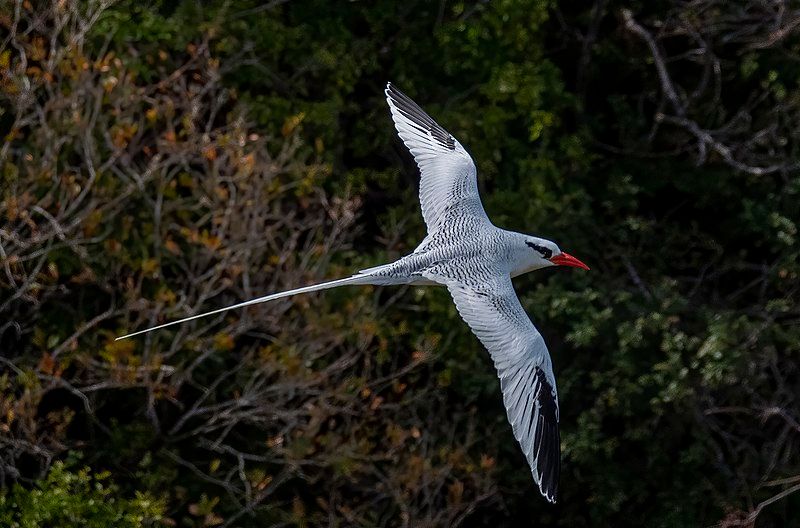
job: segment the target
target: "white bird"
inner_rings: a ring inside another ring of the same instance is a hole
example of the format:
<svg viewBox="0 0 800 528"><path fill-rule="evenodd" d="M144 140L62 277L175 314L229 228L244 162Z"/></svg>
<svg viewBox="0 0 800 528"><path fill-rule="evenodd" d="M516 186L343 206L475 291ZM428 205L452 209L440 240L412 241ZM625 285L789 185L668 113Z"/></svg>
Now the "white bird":
<svg viewBox="0 0 800 528"><path fill-rule="evenodd" d="M481 204L473 160L461 144L406 95L388 82L385 92L396 130L421 171L419 197L428 235L412 253L392 263L362 270L350 277L273 294L121 336L117 340L229 310L286 297L346 285L366 284L377 285L404 284L447 286L461 316L490 353L498 374L510 424L531 468L533 477L543 496L552 503L556 501L560 469L559 407L551 359L543 339L526 314L512 286L511 278L535 270L556 265L589 268L578 259L562 251L552 241L498 228L490 221Z"/></svg>

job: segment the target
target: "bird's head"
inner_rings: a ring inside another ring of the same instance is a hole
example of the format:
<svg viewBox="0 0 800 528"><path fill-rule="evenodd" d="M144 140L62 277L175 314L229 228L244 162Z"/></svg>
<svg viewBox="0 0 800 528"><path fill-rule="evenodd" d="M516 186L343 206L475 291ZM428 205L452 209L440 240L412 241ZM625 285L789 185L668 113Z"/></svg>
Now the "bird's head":
<svg viewBox="0 0 800 528"><path fill-rule="evenodd" d="M551 266L568 266L582 268L586 270L590 269L588 266L578 259L567 253L562 251L554 242L544 239L535 237L527 236L524 242L526 247L525 254L525 266L521 273Z"/></svg>

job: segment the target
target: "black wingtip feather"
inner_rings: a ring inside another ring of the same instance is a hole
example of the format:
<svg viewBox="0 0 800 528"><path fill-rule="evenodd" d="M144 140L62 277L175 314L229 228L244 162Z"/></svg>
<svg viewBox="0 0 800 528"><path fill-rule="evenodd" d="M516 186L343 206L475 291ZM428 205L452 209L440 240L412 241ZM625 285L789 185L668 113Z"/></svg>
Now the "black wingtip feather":
<svg viewBox="0 0 800 528"><path fill-rule="evenodd" d="M540 406L540 424L538 425L539 433L534 441L534 451L539 453L534 470L538 475L539 487L542 494L549 502L555 503L557 499L558 486L560 477L560 438L558 408L554 389L548 381L544 371L537 368L535 374L541 388L537 393L537 400Z"/></svg>
<svg viewBox="0 0 800 528"><path fill-rule="evenodd" d="M540 453L536 469L540 477L540 491L545 498L551 503L555 503L557 499L558 487L560 475L560 435L557 423L545 423L545 429L542 450Z"/></svg>
<svg viewBox="0 0 800 528"><path fill-rule="evenodd" d="M455 139L408 96L398 89L390 82L388 82L385 91L386 96L390 99L399 112L405 117L413 122L417 126L426 131L430 132L431 136L441 145L450 150L455 150Z"/></svg>

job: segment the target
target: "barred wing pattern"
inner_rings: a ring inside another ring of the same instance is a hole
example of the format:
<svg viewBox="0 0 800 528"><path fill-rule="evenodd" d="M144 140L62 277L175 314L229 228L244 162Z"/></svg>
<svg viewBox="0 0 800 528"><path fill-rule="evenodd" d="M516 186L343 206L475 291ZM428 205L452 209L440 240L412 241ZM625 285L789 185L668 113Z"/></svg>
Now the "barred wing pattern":
<svg viewBox="0 0 800 528"><path fill-rule="evenodd" d="M500 378L504 402L513 431L529 463L534 478L542 494L550 503L556 501L560 470L559 410L555 379L549 354L543 339L524 311L514 290L509 276L505 276L473 288L456 281L448 281L447 285L460 314L490 353Z"/></svg>
<svg viewBox="0 0 800 528"><path fill-rule="evenodd" d="M385 91L392 118L399 136L411 153L421 172L420 189L419 193L422 212L429 233L435 232L449 214L462 215L474 215L488 219L481 203L477 186L476 169L472 159L458 141L435 121L412 100L395 87L389 82Z"/></svg>

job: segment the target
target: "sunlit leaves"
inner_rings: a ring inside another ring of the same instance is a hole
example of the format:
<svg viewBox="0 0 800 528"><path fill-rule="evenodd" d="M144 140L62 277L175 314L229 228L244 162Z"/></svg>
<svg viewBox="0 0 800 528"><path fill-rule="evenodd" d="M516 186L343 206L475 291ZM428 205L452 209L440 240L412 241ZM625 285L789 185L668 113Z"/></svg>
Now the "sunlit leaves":
<svg viewBox="0 0 800 528"><path fill-rule="evenodd" d="M91 473L88 468L73 468L59 461L54 463L44 480L40 481L30 490L17 485L0 493L0 521L4 526L33 528L48 526L99 528L113 525L123 528L140 528L157 526L164 517L165 511L164 501L150 494L137 491L130 497L125 496L111 480L108 472Z"/></svg>

